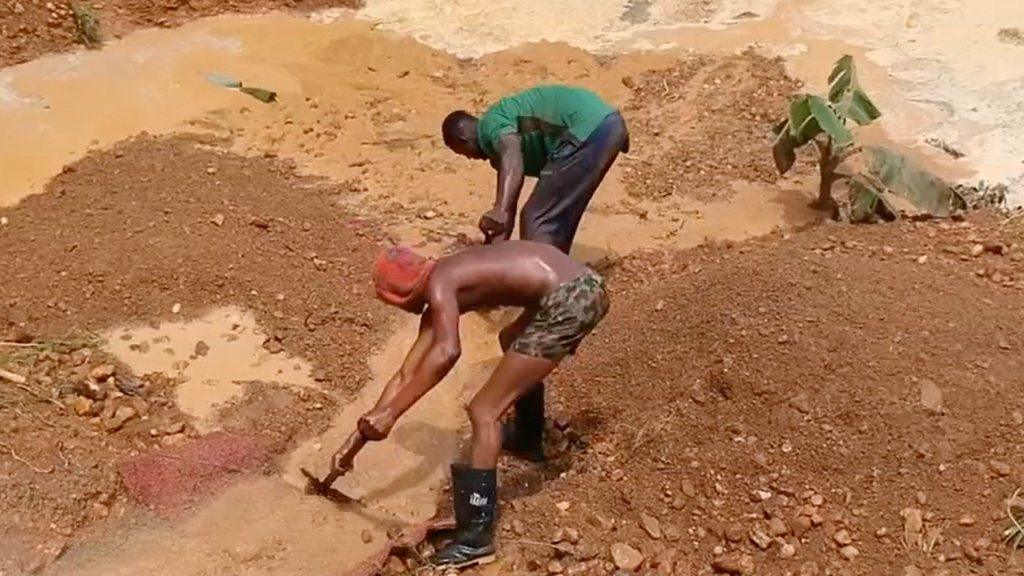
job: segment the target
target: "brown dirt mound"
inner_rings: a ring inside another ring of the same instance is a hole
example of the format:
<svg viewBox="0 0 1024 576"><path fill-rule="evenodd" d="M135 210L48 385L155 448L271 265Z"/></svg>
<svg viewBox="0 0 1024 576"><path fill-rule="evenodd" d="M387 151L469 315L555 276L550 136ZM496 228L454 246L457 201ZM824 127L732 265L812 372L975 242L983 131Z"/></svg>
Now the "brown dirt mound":
<svg viewBox="0 0 1024 576"><path fill-rule="evenodd" d="M277 346L315 362L317 378L329 389L358 390L369 376L365 362L375 330L392 316L372 298L368 274L376 249L376 232L366 220L355 218L335 204L342 190L314 179L297 177L287 162L243 157L213 149L214 140L188 137L155 138L143 135L106 152L93 154L70 166L47 186L47 193L33 196L14 207L0 211L10 221L0 234L0 248L10 272L0 286L0 325L12 321L32 333L58 336L68 331L98 331L119 323L145 323L172 318L177 303L185 316L198 316L213 306L236 305L253 310Z"/></svg>
<svg viewBox="0 0 1024 576"><path fill-rule="evenodd" d="M570 451L557 465L565 474L549 478L543 490L507 506L502 529L512 569L542 570L555 555L563 566L587 573L585 560L596 557L597 570L612 560L610 545L625 542L643 553L645 568L668 574L703 574L752 567L759 574L901 574L908 564L931 573L1006 573L1008 552L997 544L1006 522L1004 501L1024 480L1020 436L1024 421L1024 298L1024 233L983 220L972 223L825 227L794 236L628 260L612 282L612 312L571 366L555 376L551 391L589 448ZM515 541L550 542L560 529L579 530L580 543L563 552ZM514 466L505 473L505 494L517 492L519 477L533 477Z"/></svg>
<svg viewBox="0 0 1024 576"><path fill-rule="evenodd" d="M773 183L779 178L768 150L772 142L771 130L780 111L786 109L789 99L799 88L799 83L786 76L781 59L769 60L750 52L739 56L723 58L696 56L680 60L670 69L647 72L635 79L626 80L633 94L625 109L630 119L631 140L637 154L624 170L624 180L632 197L655 199L678 195L706 200L730 196L730 183L739 180Z"/></svg>
<svg viewBox="0 0 1024 576"><path fill-rule="evenodd" d="M363 4L358 0L168 0L161 2L134 0L114 0L100 3L82 2L77 4L91 7L100 24L104 40L116 39L136 29L155 26L172 27L197 18L227 13L257 13L280 9L314 10L332 7L355 8ZM46 2L39 0L10 0L0 4L0 67L10 66L31 60L48 53L70 51L79 46L71 2L62 1Z"/></svg>
<svg viewBox="0 0 1024 576"><path fill-rule="evenodd" d="M152 451L123 461L119 466L120 475L129 494L138 502L164 514L170 514L225 486L237 475L256 470L269 463L269 454L256 438L223 432L215 432L199 437L183 446Z"/></svg>

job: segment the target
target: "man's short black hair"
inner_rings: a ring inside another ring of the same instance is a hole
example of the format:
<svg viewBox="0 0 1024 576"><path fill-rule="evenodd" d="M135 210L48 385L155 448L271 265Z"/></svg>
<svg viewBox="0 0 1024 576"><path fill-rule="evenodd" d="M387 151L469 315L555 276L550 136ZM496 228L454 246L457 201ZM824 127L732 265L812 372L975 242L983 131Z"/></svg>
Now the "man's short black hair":
<svg viewBox="0 0 1024 576"><path fill-rule="evenodd" d="M476 117L463 110L457 110L447 115L442 124L442 133L445 144L450 147L457 143L466 143L465 132L463 128L466 124L477 121Z"/></svg>

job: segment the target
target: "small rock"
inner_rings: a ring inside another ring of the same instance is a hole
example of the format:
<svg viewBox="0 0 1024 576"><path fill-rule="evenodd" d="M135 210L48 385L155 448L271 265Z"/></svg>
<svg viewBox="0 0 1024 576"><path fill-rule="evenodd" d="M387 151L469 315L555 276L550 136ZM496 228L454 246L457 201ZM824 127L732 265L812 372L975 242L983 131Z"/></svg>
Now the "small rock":
<svg viewBox="0 0 1024 576"><path fill-rule="evenodd" d="M784 536L789 533L789 529L784 521L778 517L772 517L769 521L769 534L774 537L779 537Z"/></svg>
<svg viewBox="0 0 1024 576"><path fill-rule="evenodd" d="M943 411L943 395L941 390L931 379L923 378L920 384L920 402L922 407L928 412L934 414L941 414Z"/></svg>
<svg viewBox="0 0 1024 576"><path fill-rule="evenodd" d="M970 252L971 256L976 258L983 254L985 250L983 244L974 244L971 248Z"/></svg>
<svg viewBox="0 0 1024 576"><path fill-rule="evenodd" d="M824 497L819 494L815 494L811 496L810 501L813 506L818 507L822 506L824 503Z"/></svg>
<svg viewBox="0 0 1024 576"><path fill-rule="evenodd" d="M711 567L715 572L735 576L744 576L754 574L754 562L752 557L748 555L734 552L721 555L713 561Z"/></svg>
<svg viewBox="0 0 1024 576"><path fill-rule="evenodd" d="M804 393L800 393L790 399L790 405L800 413L807 414L811 411L811 405L808 396Z"/></svg>
<svg viewBox="0 0 1024 576"><path fill-rule="evenodd" d="M563 512L567 512L570 508L571 506L570 502L566 501L561 501L557 503L556 502L556 507L559 511Z"/></svg>
<svg viewBox="0 0 1024 576"><path fill-rule="evenodd" d="M1009 476L1012 470L1009 464L996 460L990 461L990 466L992 470L996 475L1000 477L1004 477Z"/></svg>
<svg viewBox="0 0 1024 576"><path fill-rule="evenodd" d="M811 529L812 525L811 519L807 516L800 516L791 521L793 534L799 538Z"/></svg>
<svg viewBox="0 0 1024 576"><path fill-rule="evenodd" d="M270 228L270 224L267 220L257 217L252 217L249 222L251 226L261 229L266 230Z"/></svg>
<svg viewBox="0 0 1024 576"><path fill-rule="evenodd" d="M201 340L196 343L194 350L195 356L200 357L205 357L208 353L210 349L209 345Z"/></svg>
<svg viewBox="0 0 1024 576"><path fill-rule="evenodd" d="M438 212L433 209L422 212L419 216L420 218L426 220L431 220L437 218Z"/></svg>
<svg viewBox="0 0 1024 576"><path fill-rule="evenodd" d="M284 349L283 345L278 341L274 339L269 339L263 343L263 347L271 354L276 354L281 353Z"/></svg>
<svg viewBox="0 0 1024 576"><path fill-rule="evenodd" d="M563 565L557 560L551 560L547 566L547 572L550 574L562 574L565 569Z"/></svg>
<svg viewBox="0 0 1024 576"><path fill-rule="evenodd" d="M401 559L395 556L390 556L387 563L387 573L392 574L400 574L406 571L406 568Z"/></svg>
<svg viewBox="0 0 1024 576"><path fill-rule="evenodd" d="M102 382L113 376L116 370L112 364L103 364L95 367L91 370L90 375L92 378L98 382Z"/></svg>
<svg viewBox="0 0 1024 576"><path fill-rule="evenodd" d="M92 400L83 396L76 396L72 405L75 413L80 416L84 416L91 415L93 404Z"/></svg>
<svg viewBox="0 0 1024 576"><path fill-rule="evenodd" d="M374 538L373 539L373 534L369 529L364 529L361 533L361 539L364 543L368 544L372 542Z"/></svg>
<svg viewBox="0 0 1024 576"><path fill-rule="evenodd" d="M923 528L923 515L921 509L911 508L906 508L901 513L904 519L904 529L906 533L920 533Z"/></svg>
<svg viewBox="0 0 1024 576"><path fill-rule="evenodd" d="M739 524L731 524L725 528L724 533L725 539L730 542L735 543L742 541L746 533L745 528Z"/></svg>
<svg viewBox="0 0 1024 576"><path fill-rule="evenodd" d="M882 249L883 254L888 255L893 255L895 251L892 247L888 246L883 246Z"/></svg>
<svg viewBox="0 0 1024 576"><path fill-rule="evenodd" d="M660 522L654 517L647 514L641 514L639 523L643 530L647 533L650 538L657 540L662 538L662 532Z"/></svg>
<svg viewBox="0 0 1024 576"><path fill-rule="evenodd" d="M851 561L856 558L859 554L859 550L855 547L851 545L843 546L839 551L840 555L847 560Z"/></svg>
<svg viewBox="0 0 1024 576"><path fill-rule="evenodd" d="M512 530L515 534L520 536L524 534L525 530L523 523L520 520L516 519L512 521Z"/></svg>
<svg viewBox="0 0 1024 576"><path fill-rule="evenodd" d="M621 481L625 476L625 472L620 469L615 469L610 473L609 478L611 481L616 482Z"/></svg>
<svg viewBox="0 0 1024 576"><path fill-rule="evenodd" d="M851 545L853 541L851 536L847 530L842 529L835 532L833 538L836 543L841 546L846 546Z"/></svg>
<svg viewBox="0 0 1024 576"><path fill-rule="evenodd" d="M679 541L683 537L680 531L677 527L669 525L664 530L664 537L666 541L671 542L675 542Z"/></svg>
<svg viewBox="0 0 1024 576"><path fill-rule="evenodd" d="M644 562L644 557L641 552L629 545L621 542L618 542L611 545L610 550L613 562L617 568L621 570L632 571L636 570Z"/></svg>
<svg viewBox="0 0 1024 576"><path fill-rule="evenodd" d="M177 434L184 432L185 428L184 422L178 422L169 424L162 429L162 434L166 435Z"/></svg>
<svg viewBox="0 0 1024 576"><path fill-rule="evenodd" d="M787 559L792 558L796 555L796 548L791 544L785 541L780 548L779 554L781 558Z"/></svg>
<svg viewBox="0 0 1024 576"><path fill-rule="evenodd" d="M96 382L86 380L79 383L74 387L76 392L80 395L94 401L100 401L105 400L108 394L106 388L97 384Z"/></svg>
<svg viewBox="0 0 1024 576"><path fill-rule="evenodd" d="M751 530L749 537L752 543L763 551L768 549L772 545L773 541L771 537L766 534L758 528L755 528Z"/></svg>
<svg viewBox="0 0 1024 576"><path fill-rule="evenodd" d="M0 226L6 226L10 223L8 217L4 216L0 218Z"/></svg>
<svg viewBox="0 0 1024 576"><path fill-rule="evenodd" d="M187 435L184 433L179 433L175 434L171 434L160 437L159 444L163 447L170 447L177 446L183 443L187 440Z"/></svg>
<svg viewBox="0 0 1024 576"><path fill-rule="evenodd" d="M172 306L171 310L172 314L177 314L181 312L182 307L180 303L176 303Z"/></svg>
<svg viewBox="0 0 1024 576"><path fill-rule="evenodd" d="M959 518L958 523L961 526L972 526L976 524L975 518L969 514L965 514Z"/></svg>
<svg viewBox="0 0 1024 576"><path fill-rule="evenodd" d="M696 489L694 485L691 481L687 480L683 480L680 486L682 493L689 498L694 498L696 495Z"/></svg>
<svg viewBox="0 0 1024 576"><path fill-rule="evenodd" d="M812 561L809 561L802 564L798 572L798 576L818 576L820 573L820 569L816 563Z"/></svg>
<svg viewBox="0 0 1024 576"><path fill-rule="evenodd" d="M216 213L211 219L212 223L219 227L223 226L226 220L224 215L220 213Z"/></svg>
<svg viewBox="0 0 1024 576"><path fill-rule="evenodd" d="M580 533L577 529L569 527L564 529L564 539L572 544L578 544L580 540Z"/></svg>
<svg viewBox="0 0 1024 576"><path fill-rule="evenodd" d="M923 570L914 565L908 565L903 568L903 576L924 576Z"/></svg>
<svg viewBox="0 0 1024 576"><path fill-rule="evenodd" d="M215 167L211 167L206 168L206 173L209 175L213 175L217 173L218 169Z"/></svg>
<svg viewBox="0 0 1024 576"><path fill-rule="evenodd" d="M136 409L130 406L122 406L116 409L113 417L123 422L127 422L136 417L138 413Z"/></svg>
<svg viewBox="0 0 1024 576"><path fill-rule="evenodd" d="M918 264L922 264L926 263L928 259L928 255L923 255L919 257L918 257L916 261Z"/></svg>

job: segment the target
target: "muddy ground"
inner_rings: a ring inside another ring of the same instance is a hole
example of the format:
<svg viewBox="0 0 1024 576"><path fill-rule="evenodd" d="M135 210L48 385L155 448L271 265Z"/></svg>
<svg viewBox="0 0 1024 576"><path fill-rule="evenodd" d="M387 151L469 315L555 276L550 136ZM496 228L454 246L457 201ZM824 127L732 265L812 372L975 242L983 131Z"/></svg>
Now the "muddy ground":
<svg viewBox="0 0 1024 576"><path fill-rule="evenodd" d="M453 157L436 142L436 123L451 106L479 107L513 84L569 77L613 96L632 126L634 146L595 201L584 259L599 262L612 278L613 312L575 359L552 379L552 462L541 469L503 462L502 562L484 573L611 573L620 568L669 574L997 574L1017 569L999 534L1006 524L1003 502L1024 479L1016 438L1024 421L1020 399L1024 229L977 213L966 221L860 227L822 226L798 232L808 221L801 192L813 184L808 159L785 181L771 171L768 128L799 84L783 75L782 63L748 53L726 57L645 55L601 59L557 44L462 62L352 27L323 45L357 56L332 68L344 88L315 70L273 107L243 98L190 124L206 135L137 136L70 163L38 193L0 211L0 337L19 346L0 347L0 366L26 382L3 381L0 408L6 431L0 459L0 572L74 574L88 548L152 522L187 523L211 494L243 475L277 478L295 448L317 438L369 381L369 358L402 320L372 299L367 273L378 243L399 237L440 252L463 240L494 176ZM267 381L243 382L244 393L217 409L217 426L244 443L245 467L207 462L201 448L190 472L217 477L163 511L160 490L181 468L153 481L147 474L194 455L203 422L179 411L169 375L132 373L94 339L114 327L132 350L174 354L179 368L217 351L217 341L189 343L188 350L159 350L164 341L136 336L145 328L196 318L229 305L251 311L261 329L263 353L310 362L310 388ZM301 572L307 551L270 533L267 542L182 566L177 574ZM750 215L707 216L745 190L754 196L787 192L780 230L761 239L678 248L711 237L751 236ZM265 9L279 4L188 3L176 8L107 3L99 10L122 15L125 29L225 10ZM47 34L3 36L22 47L2 53L22 59L70 45L66 19ZM390 558L386 572L405 572L419 564L416 555ZM49 18L45 4L22 2L26 14ZM176 553L142 547L155 562ZM112 564L130 573L136 564L112 555ZM475 188L464 197L450 194L454 186ZM330 546L330 533L311 544Z"/></svg>
<svg viewBox="0 0 1024 576"><path fill-rule="evenodd" d="M28 0L5 0L0 6L0 68L28 61L49 53L69 51L83 48L72 5L85 6L99 23L99 29L104 40L116 39L136 29L152 27L172 27L197 18L227 13L256 13L281 9L289 9L306 11L334 7L356 8L362 3L358 0L197 0L153 2L133 0L117 0L101 2L79 2Z"/></svg>

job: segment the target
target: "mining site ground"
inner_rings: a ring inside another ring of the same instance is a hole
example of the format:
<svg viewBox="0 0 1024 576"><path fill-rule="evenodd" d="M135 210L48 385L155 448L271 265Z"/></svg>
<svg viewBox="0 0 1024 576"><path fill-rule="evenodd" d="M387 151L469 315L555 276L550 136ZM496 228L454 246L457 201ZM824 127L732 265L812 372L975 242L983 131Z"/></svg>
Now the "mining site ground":
<svg viewBox="0 0 1024 576"><path fill-rule="evenodd" d="M324 472L330 455L397 366L415 333L415 322L373 300L368 271L378 246L397 239L436 255L455 249L477 234L473 222L492 200L493 172L452 154L439 142L438 123L453 108L479 109L506 92L538 82L567 82L593 88L623 110L634 142L595 197L573 252L609 276L613 311L572 361L552 377L548 465L501 464L500 560L477 573L608 574L1008 574L1022 571L1003 539L1009 500L1024 483L1019 436L1023 428L1024 221L978 210L964 219L862 226L830 224L807 205L817 189L814 159L802 156L794 173L781 179L771 163L770 129L790 98L844 50L866 57L868 48L813 40L804 56L749 45L777 41L798 4L707 2L600 4L577 22L554 22L542 6L522 7L523 30L550 25L550 36L517 36L486 27L509 6L466 4L442 22L409 18L441 4L381 1L360 7L330 3L107 2L94 9L111 38L99 51L76 47L69 4L23 1L0 5L4 66L0 73L0 266L0 543L0 574L399 574L423 571L422 527L447 509L447 464L460 456L467 430L462 405L499 359L496 334L508 314L466 316L460 366L399 425L391 439L368 449L340 485L364 504L341 506L302 493L300 465ZM954 160L907 137L933 114L899 103L901 86L877 62L865 61L865 83L876 81L888 123L862 137L897 142L945 177L968 178L991 167ZM212 73L278 92L270 105L209 81ZM672 31L676 20L693 21L695 28ZM390 549L405 537L413 550Z"/></svg>

